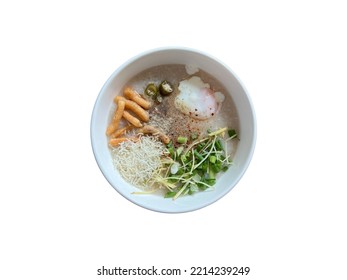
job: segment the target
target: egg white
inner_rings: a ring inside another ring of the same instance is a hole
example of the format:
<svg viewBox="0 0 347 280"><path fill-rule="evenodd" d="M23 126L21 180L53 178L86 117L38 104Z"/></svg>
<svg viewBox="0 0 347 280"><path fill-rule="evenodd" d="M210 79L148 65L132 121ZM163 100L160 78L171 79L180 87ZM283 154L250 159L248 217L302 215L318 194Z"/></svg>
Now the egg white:
<svg viewBox="0 0 347 280"><path fill-rule="evenodd" d="M209 84L202 81L200 77L194 76L189 79L181 81L178 88L179 92L175 100L175 105L178 110L187 115L195 119L204 120L212 117L216 114L218 107L218 103L214 93L211 89Z"/></svg>

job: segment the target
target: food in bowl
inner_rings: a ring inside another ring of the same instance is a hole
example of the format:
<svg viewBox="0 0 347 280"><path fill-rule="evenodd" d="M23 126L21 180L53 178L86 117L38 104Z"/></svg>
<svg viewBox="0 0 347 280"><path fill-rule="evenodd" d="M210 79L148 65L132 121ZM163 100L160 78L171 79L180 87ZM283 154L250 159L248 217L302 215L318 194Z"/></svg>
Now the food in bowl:
<svg viewBox="0 0 347 280"><path fill-rule="evenodd" d="M190 195L213 188L219 178L233 164L232 160L240 140L237 133L239 126L239 120L236 108L231 96L226 89L213 75L191 65L175 64L166 64L148 68L135 76L127 82L120 92L115 92L114 103L110 113L107 130L108 144L115 169L120 173L124 180L138 188L133 194L145 194L159 192L166 198L176 199L183 196Z"/></svg>

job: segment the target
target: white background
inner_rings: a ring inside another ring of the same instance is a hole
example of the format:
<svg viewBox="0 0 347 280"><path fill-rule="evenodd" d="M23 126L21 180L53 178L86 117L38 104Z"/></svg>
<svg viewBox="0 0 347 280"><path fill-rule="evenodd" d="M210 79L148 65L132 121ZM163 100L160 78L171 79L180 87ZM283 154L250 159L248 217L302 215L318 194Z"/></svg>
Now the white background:
<svg viewBox="0 0 347 280"><path fill-rule="evenodd" d="M237 279L347 279L346 181L347 135L346 131L347 57L347 10L342 1L153 1L0 1L0 89L1 161L0 194L0 279L148 279L152 277L115 277L97 276L95 271L102 266L177 268L189 270L191 266L250 266L252 272L247 276L233 276ZM258 129L257 145L251 165L238 185L225 197L204 209L184 214L162 214L143 209L127 201L108 184L97 167L90 144L89 127L94 102L103 84L115 69L131 57L151 48L173 45L196 48L211 54L224 61L241 79L251 95L257 115ZM191 279L195 277L186 275L176 279ZM223 278L194 276L205 279Z"/></svg>

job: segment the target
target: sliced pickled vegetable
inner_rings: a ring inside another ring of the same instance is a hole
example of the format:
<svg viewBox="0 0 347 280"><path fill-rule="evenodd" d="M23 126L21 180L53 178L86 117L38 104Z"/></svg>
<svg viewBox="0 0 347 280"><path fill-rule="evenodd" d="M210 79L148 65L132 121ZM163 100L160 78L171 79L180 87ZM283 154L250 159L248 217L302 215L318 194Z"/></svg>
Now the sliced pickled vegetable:
<svg viewBox="0 0 347 280"><path fill-rule="evenodd" d="M160 84L159 89L160 93L163 95L168 95L172 93L174 89L171 83L165 80Z"/></svg>
<svg viewBox="0 0 347 280"><path fill-rule="evenodd" d="M155 98L158 92L158 89L156 85L152 83L148 84L145 90L145 94L148 96Z"/></svg>

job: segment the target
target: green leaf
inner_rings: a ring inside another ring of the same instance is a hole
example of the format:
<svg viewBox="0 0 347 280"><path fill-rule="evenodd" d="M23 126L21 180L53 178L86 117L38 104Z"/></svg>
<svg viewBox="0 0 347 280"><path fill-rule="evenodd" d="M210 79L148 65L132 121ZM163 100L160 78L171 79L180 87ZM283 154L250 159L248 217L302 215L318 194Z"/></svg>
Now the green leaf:
<svg viewBox="0 0 347 280"><path fill-rule="evenodd" d="M228 132L229 137L233 137L233 138L237 136L236 130L234 129L229 129Z"/></svg>

